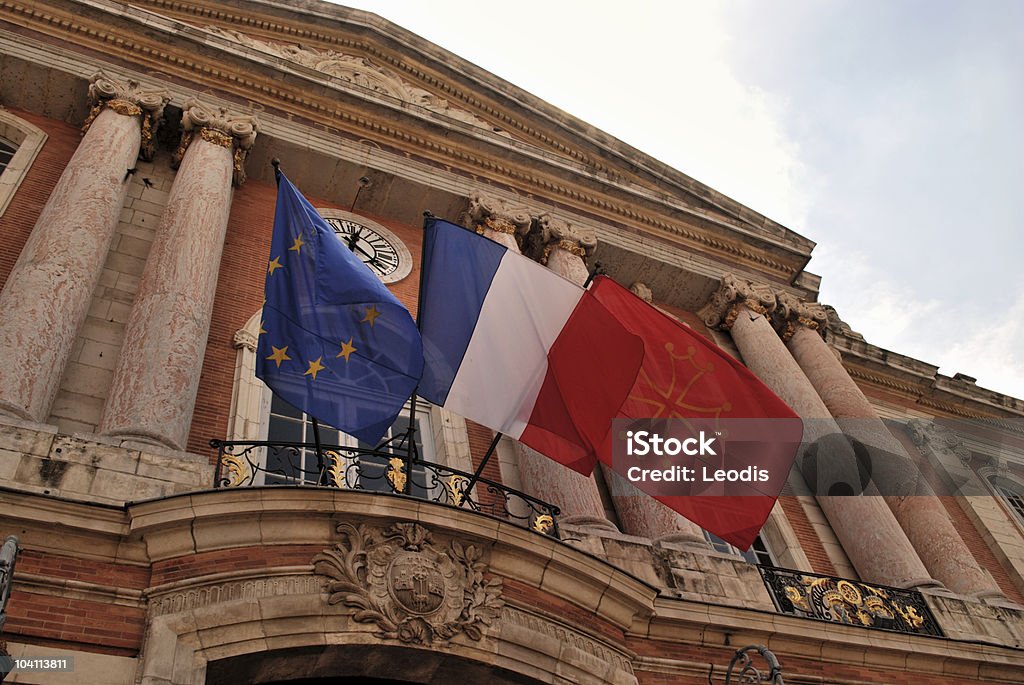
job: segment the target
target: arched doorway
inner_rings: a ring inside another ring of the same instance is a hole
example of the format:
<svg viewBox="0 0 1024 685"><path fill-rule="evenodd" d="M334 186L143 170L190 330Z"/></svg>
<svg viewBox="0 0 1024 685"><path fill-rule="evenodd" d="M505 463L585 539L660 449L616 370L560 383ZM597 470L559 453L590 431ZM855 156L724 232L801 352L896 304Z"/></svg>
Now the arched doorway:
<svg viewBox="0 0 1024 685"><path fill-rule="evenodd" d="M487 683L491 685L540 685L540 681L486 663L432 650L398 646L349 644L283 649L211 661L207 664L206 685L367 685L451 685L455 683Z"/></svg>

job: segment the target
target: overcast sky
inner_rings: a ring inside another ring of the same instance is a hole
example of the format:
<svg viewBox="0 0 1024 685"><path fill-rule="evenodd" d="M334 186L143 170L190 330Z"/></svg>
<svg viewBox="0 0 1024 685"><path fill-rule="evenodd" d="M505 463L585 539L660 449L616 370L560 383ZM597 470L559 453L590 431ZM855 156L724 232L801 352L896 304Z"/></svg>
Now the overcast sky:
<svg viewBox="0 0 1024 685"><path fill-rule="evenodd" d="M817 242L808 270L823 276L820 301L835 306L843 319L874 344L941 366L942 373L973 375L983 387L1024 398L1024 114L1024 2L1016 0L964 0L732 1L728 2L523 0L510 4L460 0L354 0L340 3L374 12L513 83Z"/></svg>

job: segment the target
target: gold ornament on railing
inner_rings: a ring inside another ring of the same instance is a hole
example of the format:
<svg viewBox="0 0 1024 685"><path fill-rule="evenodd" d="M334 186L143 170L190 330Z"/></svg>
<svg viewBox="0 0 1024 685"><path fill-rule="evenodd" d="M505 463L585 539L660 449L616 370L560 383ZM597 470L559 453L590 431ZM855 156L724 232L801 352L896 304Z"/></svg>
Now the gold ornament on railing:
<svg viewBox="0 0 1024 685"><path fill-rule="evenodd" d="M404 493L406 488L407 476L405 472L405 460L398 457L394 457L388 460L388 465L385 476L394 491L398 493Z"/></svg>

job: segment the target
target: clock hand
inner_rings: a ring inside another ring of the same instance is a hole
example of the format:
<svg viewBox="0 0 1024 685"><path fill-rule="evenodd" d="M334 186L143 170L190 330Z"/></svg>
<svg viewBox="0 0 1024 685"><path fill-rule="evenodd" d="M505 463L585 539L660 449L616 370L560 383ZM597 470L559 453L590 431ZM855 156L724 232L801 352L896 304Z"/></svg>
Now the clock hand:
<svg viewBox="0 0 1024 685"><path fill-rule="evenodd" d="M347 241L347 245L350 250L353 251L357 248L357 243L360 237L362 228L360 227L348 237Z"/></svg>
<svg viewBox="0 0 1024 685"><path fill-rule="evenodd" d="M369 258L370 262L377 266L382 266L378 260L375 255L371 255L357 245L353 243L352 248L362 254Z"/></svg>

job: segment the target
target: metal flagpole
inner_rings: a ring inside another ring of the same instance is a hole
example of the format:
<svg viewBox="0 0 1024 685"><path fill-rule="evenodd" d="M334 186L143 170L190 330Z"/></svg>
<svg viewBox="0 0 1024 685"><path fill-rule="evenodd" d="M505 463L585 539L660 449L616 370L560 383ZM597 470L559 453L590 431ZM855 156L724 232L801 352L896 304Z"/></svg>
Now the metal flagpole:
<svg viewBox="0 0 1024 685"><path fill-rule="evenodd" d="M318 485L326 485L327 477L318 421L313 415L308 415L311 420L314 438L317 462L318 479L317 480ZM278 158L272 158L271 163L275 171L275 183L279 187L281 178L280 161Z"/></svg>
<svg viewBox="0 0 1024 685"><path fill-rule="evenodd" d="M497 432L492 442L472 477L465 489L465 492L469 492L479 479L483 471L493 454L499 441L504 433ZM587 279L582 287L585 289L589 286L597 275L604 274L604 269L601 262L595 262L593 268L590 272ZM422 283L422 271L421 273L421 285Z"/></svg>

